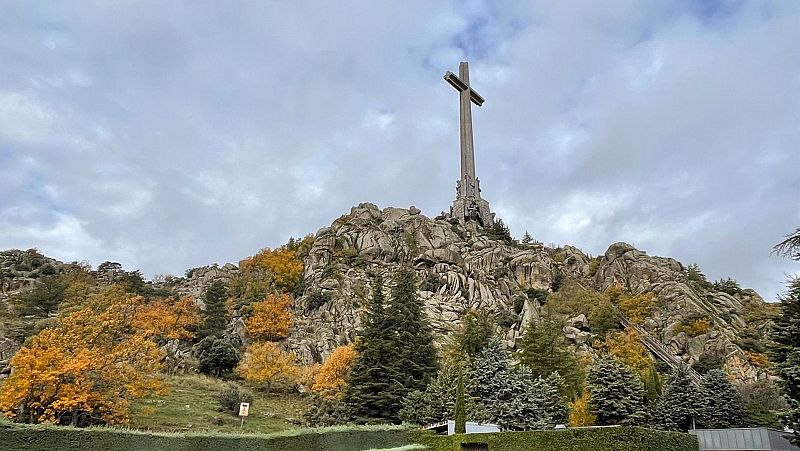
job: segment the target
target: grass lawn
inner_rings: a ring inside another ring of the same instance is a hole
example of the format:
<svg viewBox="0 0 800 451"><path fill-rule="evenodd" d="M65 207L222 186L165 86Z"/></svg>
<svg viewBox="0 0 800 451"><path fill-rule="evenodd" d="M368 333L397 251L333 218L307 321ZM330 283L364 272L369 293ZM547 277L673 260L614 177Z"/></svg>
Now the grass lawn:
<svg viewBox="0 0 800 451"><path fill-rule="evenodd" d="M220 411L216 395L224 388L226 383L218 379L200 375L174 376L168 379L171 389L167 395L137 400L132 403L130 428L142 430L183 432L191 431L248 432L268 433L301 427L297 424L310 401L300 394L266 393L246 384L239 384L253 392L254 399L250 407L249 415L244 422L244 426L240 429L241 419L237 416Z"/></svg>

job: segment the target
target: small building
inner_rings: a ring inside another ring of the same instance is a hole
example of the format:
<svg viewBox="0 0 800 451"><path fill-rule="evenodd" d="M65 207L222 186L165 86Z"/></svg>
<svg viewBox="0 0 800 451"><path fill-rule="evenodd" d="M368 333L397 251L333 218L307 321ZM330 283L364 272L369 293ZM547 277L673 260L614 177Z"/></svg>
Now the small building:
<svg viewBox="0 0 800 451"><path fill-rule="evenodd" d="M729 429L697 429L688 431L692 434L697 436L700 451L800 451L798 447L791 444L786 437L789 433L777 430L764 428L731 428Z"/></svg>
<svg viewBox="0 0 800 451"><path fill-rule="evenodd" d="M449 420L431 424L425 427L426 430L431 430L440 435L454 435L455 427L455 420ZM500 432L500 428L494 424L470 422L466 422L466 433L487 433Z"/></svg>

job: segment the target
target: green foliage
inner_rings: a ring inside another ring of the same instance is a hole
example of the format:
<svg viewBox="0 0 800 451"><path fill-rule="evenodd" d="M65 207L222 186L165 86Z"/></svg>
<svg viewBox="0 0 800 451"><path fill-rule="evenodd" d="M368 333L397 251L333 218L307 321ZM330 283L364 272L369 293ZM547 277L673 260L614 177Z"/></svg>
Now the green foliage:
<svg viewBox="0 0 800 451"><path fill-rule="evenodd" d="M559 373L565 380L562 400L566 401L572 399L581 391L585 376L574 353L564 345L564 337L561 324L550 317L544 317L540 323L530 322L525 331L520 346L519 360L530 369L535 377L546 377L555 372Z"/></svg>
<svg viewBox="0 0 800 451"><path fill-rule="evenodd" d="M534 376L530 369L523 365L513 367L507 352L500 342L494 338L475 358L473 379L475 384L473 394L483 406L487 421L496 424L505 430L527 430L541 428L562 420L565 416L565 404L559 400L558 382Z"/></svg>
<svg viewBox="0 0 800 451"><path fill-rule="evenodd" d="M450 419L455 417L458 394L459 375L463 372L467 372L463 381L464 389L465 418L472 421L481 421L484 417L483 408L474 395L474 387L473 372L463 361L459 360L446 363L424 391L413 391L404 399L400 417L403 422L422 425Z"/></svg>
<svg viewBox="0 0 800 451"><path fill-rule="evenodd" d="M730 295L734 296L741 293L742 291L741 287L737 281L731 278L727 278L725 279L721 279L713 283L714 290L724 292Z"/></svg>
<svg viewBox="0 0 800 451"><path fill-rule="evenodd" d="M781 300L781 308L780 315L775 321L773 326L772 341L770 356L776 370L783 380L782 386L784 395L790 406L786 419L790 428L794 429L795 433L791 440L795 444L800 444L800 278L795 278L789 282L787 294Z"/></svg>
<svg viewBox="0 0 800 451"><path fill-rule="evenodd" d="M551 291L554 293L559 291L565 280L565 277L562 270L561 270L560 266L556 266L553 270L553 278L551 282Z"/></svg>
<svg viewBox="0 0 800 451"><path fill-rule="evenodd" d="M226 309L225 302L227 298L227 289L224 283L215 280L207 289L204 296L204 302L205 306L204 315L204 321L199 332L200 337L219 336L223 334L227 326Z"/></svg>
<svg viewBox="0 0 800 451"><path fill-rule="evenodd" d="M535 288L528 288L524 291L530 301L537 301L541 304L545 303L550 292L546 290Z"/></svg>
<svg viewBox="0 0 800 451"><path fill-rule="evenodd" d="M319 309L323 305L329 302L332 298L331 294L326 291L316 290L309 295L308 300L308 310L313 311Z"/></svg>
<svg viewBox="0 0 800 451"><path fill-rule="evenodd" d="M232 371L236 366L240 359L236 349L229 340L212 336L208 336L200 341L197 346L197 351L199 358L199 370L201 373L220 377L224 374Z"/></svg>
<svg viewBox="0 0 800 451"><path fill-rule="evenodd" d="M408 445L410 441L409 433L406 428L385 426L356 426L295 430L270 434L229 434L209 432L187 433L179 434L144 432L125 429L93 428L80 429L65 427L34 425L8 425L0 423L0 443L3 448L18 451L36 451L45 449L70 450L120 450L143 451L149 450L170 451L206 451L221 450L244 451L303 451L314 450L345 451L373 449L382 449Z"/></svg>
<svg viewBox="0 0 800 451"><path fill-rule="evenodd" d="M465 357L472 359L484 348L495 334L496 325L493 318L483 311L470 309L465 312L461 319L461 326L451 337L451 342L449 348L457 355L459 359Z"/></svg>
<svg viewBox="0 0 800 451"><path fill-rule="evenodd" d="M644 415L645 393L641 379L625 365L609 356L601 356L590 369L587 375L587 383L591 396L589 402L590 411L597 417L596 425L614 425L618 424L629 425L642 423Z"/></svg>
<svg viewBox="0 0 800 451"><path fill-rule="evenodd" d="M530 244L534 241L532 237L528 232L529 231L525 231L523 236L522 241L521 239L522 244Z"/></svg>
<svg viewBox="0 0 800 451"><path fill-rule="evenodd" d="M741 396L723 371L719 369L711 369L702 378L699 389L702 404L699 422L704 428L712 429L741 427L745 425L746 419L744 404Z"/></svg>
<svg viewBox="0 0 800 451"><path fill-rule="evenodd" d="M717 370L722 369L723 365L722 359L716 355L708 353L702 353L698 360L692 364L692 368L697 372L702 375L703 375L712 370Z"/></svg>
<svg viewBox="0 0 800 451"><path fill-rule="evenodd" d="M232 414L238 414L240 406L240 403L250 403L252 408L253 399L254 399L253 393L234 384L230 384L217 394L217 400L220 406L220 410Z"/></svg>
<svg viewBox="0 0 800 451"><path fill-rule="evenodd" d="M499 218L494 221L493 225L485 230L486 235L491 239L504 242L508 244L513 243L513 239L511 236L509 229L501 218Z"/></svg>
<svg viewBox="0 0 800 451"><path fill-rule="evenodd" d="M601 337L605 336L608 332L613 331L620 330L620 320L618 315L610 301L603 300L592 309L591 310L588 317L592 332Z"/></svg>
<svg viewBox="0 0 800 451"><path fill-rule="evenodd" d="M654 364L651 364L645 373L643 379L648 404L655 404L662 395L663 389L662 379Z"/></svg>
<svg viewBox="0 0 800 451"><path fill-rule="evenodd" d="M694 420L700 418L703 413L703 406L701 394L689 377L688 368L684 365L672 371L662 395L655 408L652 420L657 427L668 430L677 430L686 431L693 427Z"/></svg>
<svg viewBox="0 0 800 451"><path fill-rule="evenodd" d="M463 371L459 371L456 392L455 415L454 414L455 425L454 432L457 434L461 434L466 433L466 416L465 393L464 380Z"/></svg>
<svg viewBox="0 0 800 451"><path fill-rule="evenodd" d="M489 450L518 451L542 451L565 450L600 451L695 451L699 449L697 438L689 434L660 431L635 427L620 427L616 428L549 430L479 434L468 434L449 436L434 435L428 432L412 432L412 441L426 445L430 451L453 451L461 449L461 443L486 443Z"/></svg>
<svg viewBox="0 0 800 451"><path fill-rule="evenodd" d="M424 291L437 292L445 283L439 275L432 271L430 271L420 284L419 290Z"/></svg>
<svg viewBox="0 0 800 451"><path fill-rule="evenodd" d="M11 300L20 316L26 316L47 317L56 312L60 303L63 301L68 284L64 278L60 276L47 275L39 278L32 289L25 292L21 293Z"/></svg>
<svg viewBox="0 0 800 451"><path fill-rule="evenodd" d="M313 404L304 414L304 419L309 426L316 427L333 426L345 424L352 416L347 405L338 398L331 398L315 395Z"/></svg>
<svg viewBox="0 0 800 451"><path fill-rule="evenodd" d="M356 343L357 355L348 379L348 386L344 393L344 400L351 410L356 422L383 421L397 422L404 398L411 392L424 390L437 371L438 359L430 327L424 315L422 302L416 293L416 278L412 269L402 268L396 272L391 292L392 300L390 307L385 307L382 290L382 281L378 275L373 286L373 295L365 321L364 329Z"/></svg>
<svg viewBox="0 0 800 451"><path fill-rule="evenodd" d="M696 289L703 290L711 290L713 286L702 272L697 264L693 263L686 268L686 273L687 279L691 286Z"/></svg>

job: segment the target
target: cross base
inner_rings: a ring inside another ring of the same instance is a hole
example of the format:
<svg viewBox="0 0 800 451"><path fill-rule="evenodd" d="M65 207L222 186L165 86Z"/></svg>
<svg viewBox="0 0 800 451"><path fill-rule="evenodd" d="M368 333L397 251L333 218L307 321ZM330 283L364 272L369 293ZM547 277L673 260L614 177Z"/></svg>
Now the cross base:
<svg viewBox="0 0 800 451"><path fill-rule="evenodd" d="M450 211L451 217L456 219L461 223L476 222L483 227L489 227L493 225L495 215L491 212L488 201L478 197L459 197L454 201Z"/></svg>

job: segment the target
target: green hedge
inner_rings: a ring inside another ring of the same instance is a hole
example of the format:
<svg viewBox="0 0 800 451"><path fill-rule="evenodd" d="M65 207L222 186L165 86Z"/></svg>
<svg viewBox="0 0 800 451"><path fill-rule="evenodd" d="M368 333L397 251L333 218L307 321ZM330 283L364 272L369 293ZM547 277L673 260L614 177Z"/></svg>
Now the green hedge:
<svg viewBox="0 0 800 451"><path fill-rule="evenodd" d="M425 444L433 451L461 451L461 443L487 443L489 451L641 451L699 451L698 443L695 436L688 434L630 427L616 427L612 428L596 428L493 433L487 434L460 434L456 436L440 436L422 432L412 433L412 442Z"/></svg>
<svg viewBox="0 0 800 451"><path fill-rule="evenodd" d="M167 433L150 433L108 428L92 428L82 429L52 426L0 423L0 450L29 451L80 450L142 451L187 451L220 450L245 451L253 450L274 451L307 451L311 450L348 451L399 447L409 444L408 429L399 427L351 427L306 429L273 434Z"/></svg>

